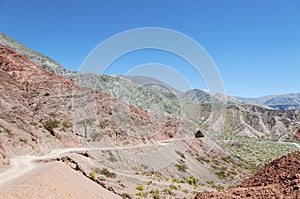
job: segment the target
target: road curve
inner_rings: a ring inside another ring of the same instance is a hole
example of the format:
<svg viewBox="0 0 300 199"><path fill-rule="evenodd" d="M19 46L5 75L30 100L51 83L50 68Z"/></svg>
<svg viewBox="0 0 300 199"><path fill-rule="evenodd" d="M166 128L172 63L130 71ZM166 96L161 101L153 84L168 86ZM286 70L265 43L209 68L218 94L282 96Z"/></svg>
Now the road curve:
<svg viewBox="0 0 300 199"><path fill-rule="evenodd" d="M28 172L33 169L37 166L36 161L55 158L60 156L63 155L74 152L93 151L118 150L116 149L129 149L145 147L158 146L164 146L167 144L165 143L157 142L157 144L145 145L132 146L116 147L117 146L109 147L90 147L70 148L56 149L51 152L48 154L41 156L23 156L17 157L10 159L10 166L4 169L0 174L0 185L4 183L8 182Z"/></svg>

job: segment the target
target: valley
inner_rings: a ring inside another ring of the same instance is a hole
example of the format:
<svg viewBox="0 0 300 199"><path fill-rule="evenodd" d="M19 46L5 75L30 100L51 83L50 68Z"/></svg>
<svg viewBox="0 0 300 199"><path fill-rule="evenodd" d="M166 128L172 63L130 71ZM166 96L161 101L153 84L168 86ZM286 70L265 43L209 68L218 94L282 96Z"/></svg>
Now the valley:
<svg viewBox="0 0 300 199"><path fill-rule="evenodd" d="M262 172L267 164L287 154L298 154L300 143L295 133L300 127L300 113L298 109L280 110L265 106L244 103L235 98L217 95L213 97L198 88L184 93L162 84L158 80L141 77L110 76L69 71L51 59L32 50L15 41L4 34L0 34L0 166L0 191L4 198L46 198L86 198L193 198L197 195L203 197L213 191L221 191L240 186L240 184L258 172ZM143 86L146 82L148 86Z"/></svg>

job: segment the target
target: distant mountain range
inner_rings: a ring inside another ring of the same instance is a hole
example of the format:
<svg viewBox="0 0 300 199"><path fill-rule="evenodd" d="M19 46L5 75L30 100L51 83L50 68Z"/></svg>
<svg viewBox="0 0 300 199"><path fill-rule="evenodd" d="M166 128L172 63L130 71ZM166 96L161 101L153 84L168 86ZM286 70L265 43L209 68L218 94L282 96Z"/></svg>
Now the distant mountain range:
<svg viewBox="0 0 300 199"><path fill-rule="evenodd" d="M64 77L71 80L79 85L103 92L113 96L122 102L128 104L138 107L150 112L168 114L188 118L204 127L208 126L215 131L231 132L242 136L255 137L261 137L286 139L290 139L292 134L300 125L300 115L299 110L290 110L300 108L300 94L291 94L275 96L270 96L258 98L251 98L233 97L220 94L213 96L200 89L193 89L186 92L182 92L175 89L159 80L151 77L114 75L110 76L98 74L77 72L69 71L53 60L24 46L16 41L3 34L0 34L0 43L13 49L23 54L30 60L36 64L53 73ZM215 123L210 116L213 104L217 102L225 102L225 115L218 115Z"/></svg>
<svg viewBox="0 0 300 199"><path fill-rule="evenodd" d="M95 85L90 82L99 82L96 89L112 94L117 97L121 97L117 94L113 94L108 88L108 86L100 86L100 83L108 82L112 83L117 82L128 85L125 87L132 87L136 88L140 85L145 85L148 87L165 94L162 98L171 98L173 99L178 98L187 103L197 103L221 101L225 101L229 104L237 104L244 103L248 104L261 105L265 107L268 107L279 110L283 110L300 109L300 93L296 93L280 95L271 95L255 98L235 97L218 94L213 96L199 89L194 89L184 92L179 91L165 83L152 77L140 76L129 76L117 75L107 76L103 75L78 73L66 69L58 63L50 58L30 49L2 33L0 33L0 44L7 46L25 55L30 60L34 62L34 63L55 74L61 75L67 78L75 80L78 83L91 88L95 89Z"/></svg>
<svg viewBox="0 0 300 199"><path fill-rule="evenodd" d="M275 109L282 110L300 109L300 93L290 93L292 94L275 95L271 95L255 98L251 98L235 97L239 100L246 103L262 105L268 106Z"/></svg>

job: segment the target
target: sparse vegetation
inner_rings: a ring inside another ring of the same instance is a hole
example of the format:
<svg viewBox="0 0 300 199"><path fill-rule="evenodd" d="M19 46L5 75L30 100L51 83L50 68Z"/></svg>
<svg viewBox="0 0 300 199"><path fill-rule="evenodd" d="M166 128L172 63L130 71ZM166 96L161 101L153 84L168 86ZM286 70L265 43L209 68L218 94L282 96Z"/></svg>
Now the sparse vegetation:
<svg viewBox="0 0 300 199"><path fill-rule="evenodd" d="M136 189L140 191L144 191L144 187L142 185L138 185L137 184Z"/></svg>
<svg viewBox="0 0 300 199"><path fill-rule="evenodd" d="M62 124L63 127L69 129L67 128L71 128L73 126L72 122L66 121L65 120Z"/></svg>
<svg viewBox="0 0 300 199"><path fill-rule="evenodd" d="M113 156L111 156L106 159L109 160L111 162L117 162L117 159Z"/></svg>
<svg viewBox="0 0 300 199"><path fill-rule="evenodd" d="M143 192L139 192L135 194L137 195L136 196L143 198L145 197L145 194Z"/></svg>
<svg viewBox="0 0 300 199"><path fill-rule="evenodd" d="M104 175L99 175L98 178L98 180L102 181L106 181L106 176Z"/></svg>
<svg viewBox="0 0 300 199"><path fill-rule="evenodd" d="M183 191L186 195L187 193L188 195L189 191L185 189L186 190L182 190L182 193Z"/></svg>
<svg viewBox="0 0 300 199"><path fill-rule="evenodd" d="M99 121L98 126L99 128L104 129L106 127L106 123L103 121Z"/></svg>
<svg viewBox="0 0 300 199"><path fill-rule="evenodd" d="M179 163L175 164L175 166L178 170L182 172L186 172L187 168L188 167L184 164L177 164Z"/></svg>
<svg viewBox="0 0 300 199"><path fill-rule="evenodd" d="M51 120L47 120L44 124L44 128L50 132L52 133L54 129L60 127L60 123L59 121L50 119Z"/></svg>
<svg viewBox="0 0 300 199"><path fill-rule="evenodd" d="M196 159L197 160L202 163L210 163L210 160L204 158L206 157L203 156L197 156Z"/></svg>
<svg viewBox="0 0 300 199"><path fill-rule="evenodd" d="M175 184L170 184L169 187L171 190L177 190L178 189L177 186L173 185Z"/></svg>
<svg viewBox="0 0 300 199"><path fill-rule="evenodd" d="M191 177L184 177L185 182L193 186L197 186L198 180L198 179L193 176L189 176Z"/></svg>
<svg viewBox="0 0 300 199"><path fill-rule="evenodd" d="M93 171L89 173L90 178L94 180L95 178L96 180L96 176L95 171L94 173Z"/></svg>
<svg viewBox="0 0 300 199"><path fill-rule="evenodd" d="M225 188L223 186L219 184L219 185L214 186L214 188L218 190L219 191L223 190Z"/></svg>
<svg viewBox="0 0 300 199"><path fill-rule="evenodd" d="M101 170L100 169L100 174L104 175L108 178L116 178L116 174L114 172L110 172L108 169L104 168Z"/></svg>
<svg viewBox="0 0 300 199"><path fill-rule="evenodd" d="M4 133L10 136L14 136L14 135L11 130L6 128L1 125L0 126L0 133Z"/></svg>
<svg viewBox="0 0 300 199"><path fill-rule="evenodd" d="M172 183L176 183L174 182L179 183L181 182L180 179L176 178L172 178Z"/></svg>
<svg viewBox="0 0 300 199"><path fill-rule="evenodd" d="M78 123L76 123L84 128L84 133L86 139L88 135L88 129L87 131L88 126L90 126L94 123L94 119L85 119L80 121Z"/></svg>
<svg viewBox="0 0 300 199"><path fill-rule="evenodd" d="M179 151L175 151L181 158L185 159L185 155L181 152Z"/></svg>
<svg viewBox="0 0 300 199"><path fill-rule="evenodd" d="M174 195L174 192L167 188L166 188L161 192L163 192L170 195Z"/></svg>
<svg viewBox="0 0 300 199"><path fill-rule="evenodd" d="M92 133L91 133L90 137L94 140L92 141L96 141L99 140L97 141L101 140L102 136L103 136L102 133L94 132Z"/></svg>
<svg viewBox="0 0 300 199"><path fill-rule="evenodd" d="M218 178L222 180L226 178L226 173L224 171L220 171L215 173Z"/></svg>
<svg viewBox="0 0 300 199"><path fill-rule="evenodd" d="M210 181L205 182L210 185L214 185L214 181L212 180L208 180Z"/></svg>
<svg viewBox="0 0 300 199"><path fill-rule="evenodd" d="M155 190L151 190L150 193L152 195L153 199L160 199L161 198L159 194L159 191L157 190L153 191Z"/></svg>
<svg viewBox="0 0 300 199"><path fill-rule="evenodd" d="M218 138L223 140L227 140L227 144L224 147L233 155L226 157L222 158L223 161L233 163L235 166L252 173L255 173L266 164L277 158L278 158L284 155L299 150L293 144L281 142L280 143L272 140L268 140L259 138L251 138L240 136L235 135L231 133L214 133Z"/></svg>

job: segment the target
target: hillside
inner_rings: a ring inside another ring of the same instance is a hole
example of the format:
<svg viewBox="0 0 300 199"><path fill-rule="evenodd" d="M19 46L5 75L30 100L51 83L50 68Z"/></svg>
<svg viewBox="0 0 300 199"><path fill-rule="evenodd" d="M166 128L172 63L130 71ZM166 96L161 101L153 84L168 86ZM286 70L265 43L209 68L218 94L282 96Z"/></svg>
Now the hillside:
<svg viewBox="0 0 300 199"><path fill-rule="evenodd" d="M0 44L0 165L9 166L0 169L0 176L7 176L2 170L10 172L17 160L26 169L23 163L29 155L31 160L41 159L38 164L50 162L62 162L103 187L119 195L139 196L149 197L159 194L162 198L175 197L193 197L196 192L219 190L234 186L272 160L288 153L298 150L298 144L283 141L296 139L292 133L299 129L299 111L281 111L250 105L233 104L220 107L220 103L198 103L198 99L191 103L178 100L176 96L156 88L143 87L126 79L95 74L66 72L61 76L48 71L28 58L35 59L33 54L26 56ZM48 153L53 154L60 148L70 149L82 147L81 152L69 152L49 158ZM196 96L208 101L209 95L197 89ZM205 136L201 138L194 138L197 131L203 132ZM33 161L29 166L37 167L37 162ZM136 189L137 185L143 186L143 191ZM211 115L212 110L217 110L215 114Z"/></svg>
<svg viewBox="0 0 300 199"><path fill-rule="evenodd" d="M278 159L273 161L262 169L256 174L243 182L239 185L231 189L225 191L210 193L199 193L195 199L222 198L287 198L299 198L300 194L300 173L299 169L300 161L300 151L294 153L286 155Z"/></svg>
<svg viewBox="0 0 300 199"><path fill-rule="evenodd" d="M167 114L159 115L125 104L106 94L76 85L74 82L49 72L30 61L24 56L7 47L0 45L0 93L1 109L0 113L1 165L8 165L11 159L20 156L36 155L40 156L58 148L79 147L98 147L100 152L89 152L81 162L82 155L75 155L72 159L72 164L76 163L83 173L88 174L94 172L101 176L98 168L107 168L119 174L117 179L106 179L105 186L112 186L119 195L125 192L135 196L137 183L145 187L144 194L151 194L151 189L158 189L161 195L191 196L193 188L197 183L197 190L213 189L218 186L225 186L233 179L245 178L248 174L239 168L235 168L233 164L224 162L225 166L232 172L226 179L218 177L216 168L214 167L213 160L220 160L228 155L219 145L213 136L207 136L202 141L193 137L198 127L193 123ZM126 187L120 186L119 181L127 182ZM178 187L183 187L189 191L182 192ZM214 185L206 182L210 180L214 180ZM57 161L62 160L57 158L50 161ZM23 159L13 159L18 161ZM166 188L170 185L171 189Z"/></svg>

